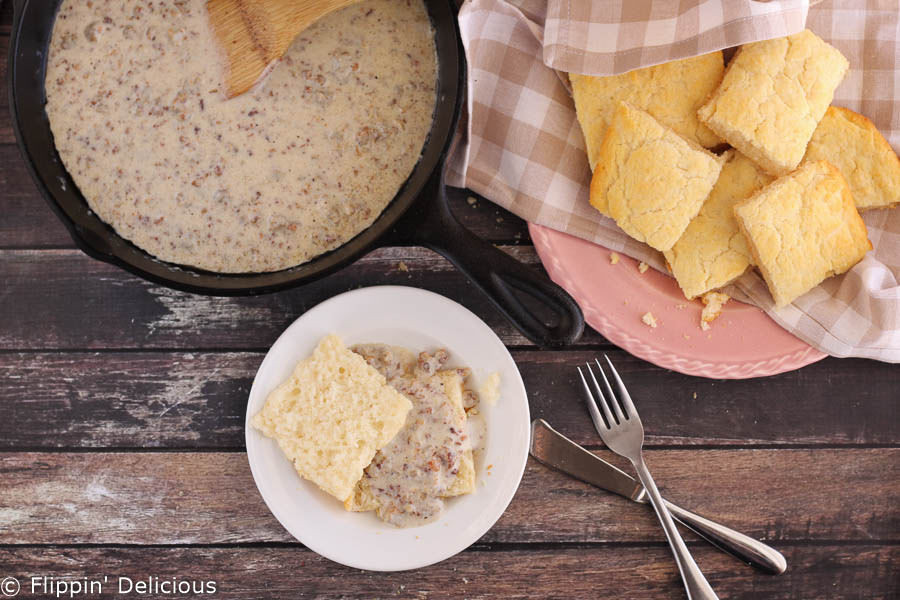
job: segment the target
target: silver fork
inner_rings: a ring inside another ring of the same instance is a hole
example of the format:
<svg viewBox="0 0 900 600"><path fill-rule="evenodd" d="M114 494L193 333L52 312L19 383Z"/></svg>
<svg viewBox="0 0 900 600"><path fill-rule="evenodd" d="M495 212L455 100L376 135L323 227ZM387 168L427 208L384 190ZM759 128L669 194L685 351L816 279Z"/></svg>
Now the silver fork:
<svg viewBox="0 0 900 600"><path fill-rule="evenodd" d="M718 598L693 559L672 518L643 459L642 452L644 433L640 418L624 385L608 357L604 356L615 381L618 394L618 401L599 361L594 359L605 384L606 395L601 389L590 363L585 363L595 389L593 394L581 367L577 368L585 388L588 408L596 429L606 446L614 452L626 458L632 463L641 482L646 489L654 509L662 525L678 566L689 600L712 600ZM598 409L598 403L602 410L603 416Z"/></svg>

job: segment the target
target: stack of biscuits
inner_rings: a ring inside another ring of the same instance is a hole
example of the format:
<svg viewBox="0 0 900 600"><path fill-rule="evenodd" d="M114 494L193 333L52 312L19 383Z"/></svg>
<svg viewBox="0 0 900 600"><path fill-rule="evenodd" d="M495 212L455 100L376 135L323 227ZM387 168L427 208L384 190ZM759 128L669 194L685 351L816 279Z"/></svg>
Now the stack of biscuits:
<svg viewBox="0 0 900 600"><path fill-rule="evenodd" d="M570 74L577 115L584 135L591 169L590 203L634 238L662 252L687 299L696 298L730 283L754 265L761 272L778 307L787 305L826 278L850 270L872 247L859 211L896 206L900 200L900 159L868 119L847 109L829 106L850 64L841 53L808 30L794 35L741 46L725 69L722 51L604 78Z"/></svg>

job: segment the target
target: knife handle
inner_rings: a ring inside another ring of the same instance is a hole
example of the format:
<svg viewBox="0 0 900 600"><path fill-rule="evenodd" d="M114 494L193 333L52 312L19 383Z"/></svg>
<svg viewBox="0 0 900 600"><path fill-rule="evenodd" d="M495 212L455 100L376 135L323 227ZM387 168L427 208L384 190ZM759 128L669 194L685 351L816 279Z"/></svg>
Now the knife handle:
<svg viewBox="0 0 900 600"><path fill-rule="evenodd" d="M772 574L782 574L786 569L786 559L782 554L773 548L753 538L696 514L665 500L666 505L673 516L684 525L714 545L727 552Z"/></svg>

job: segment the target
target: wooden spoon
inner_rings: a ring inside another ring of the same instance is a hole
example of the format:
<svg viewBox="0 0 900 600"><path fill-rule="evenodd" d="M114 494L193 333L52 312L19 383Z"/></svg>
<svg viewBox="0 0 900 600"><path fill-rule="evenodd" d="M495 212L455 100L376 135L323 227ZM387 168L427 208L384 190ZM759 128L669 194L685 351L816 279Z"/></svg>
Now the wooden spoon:
<svg viewBox="0 0 900 600"><path fill-rule="evenodd" d="M226 53L226 94L230 99L251 89L274 62L281 58L297 35L320 18L336 10L361 0L208 0L207 9L215 37Z"/></svg>

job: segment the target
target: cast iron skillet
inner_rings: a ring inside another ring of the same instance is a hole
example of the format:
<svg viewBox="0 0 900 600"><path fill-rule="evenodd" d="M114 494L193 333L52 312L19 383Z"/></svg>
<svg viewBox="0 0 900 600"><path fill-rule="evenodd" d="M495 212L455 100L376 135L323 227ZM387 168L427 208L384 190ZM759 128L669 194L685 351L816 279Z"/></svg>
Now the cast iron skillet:
<svg viewBox="0 0 900 600"><path fill-rule="evenodd" d="M466 66L452 0L428 0L427 5L435 30L439 66L437 102L432 127L420 161L394 199L371 226L340 247L299 266L276 272L245 274L221 274L160 261L118 235L89 209L88 205L62 163L56 151L45 110L44 80L47 50L56 13L61 0L15 0L9 64L10 106L17 140L37 186L70 233L77 246L91 257L116 265L150 281L181 290L210 295L246 295L267 293L305 284L345 266L378 245L422 245L441 253L462 271L524 335L536 343L547 346L570 344L579 339L584 327L583 315L574 300L546 277L515 260L465 229L450 212L445 193L442 168L459 115L464 88ZM549 325L532 310L533 306L553 315Z"/></svg>

